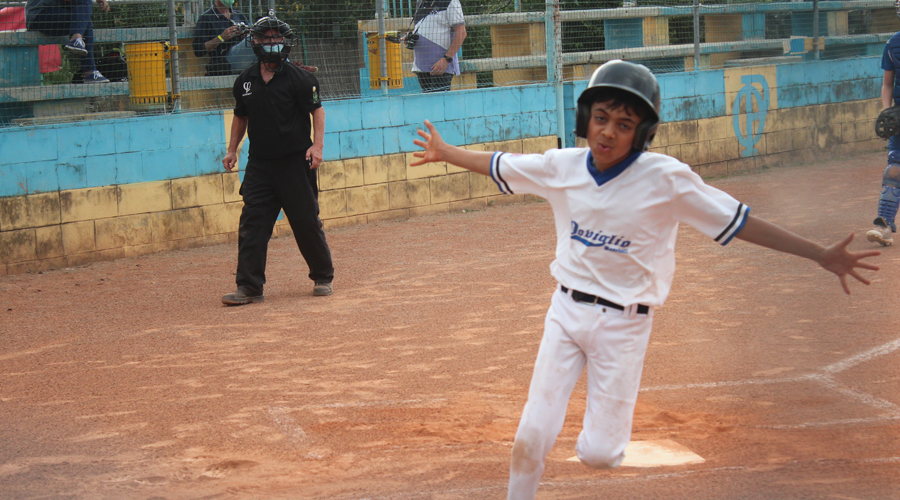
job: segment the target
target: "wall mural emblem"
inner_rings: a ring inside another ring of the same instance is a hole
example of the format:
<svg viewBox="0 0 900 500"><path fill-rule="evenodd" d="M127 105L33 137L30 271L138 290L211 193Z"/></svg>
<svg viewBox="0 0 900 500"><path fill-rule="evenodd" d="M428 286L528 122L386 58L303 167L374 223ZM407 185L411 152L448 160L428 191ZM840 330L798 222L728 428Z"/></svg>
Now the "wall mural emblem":
<svg viewBox="0 0 900 500"><path fill-rule="evenodd" d="M770 94L770 89L765 76L760 74L740 76L743 86L737 93L733 106L733 123L735 134L741 146L746 149L740 155L747 157L758 155L759 151L755 147L759 141L764 130L766 116L769 108ZM744 131L741 130L741 119L744 119ZM742 102L746 113L741 114ZM754 102L757 106L754 112Z"/></svg>

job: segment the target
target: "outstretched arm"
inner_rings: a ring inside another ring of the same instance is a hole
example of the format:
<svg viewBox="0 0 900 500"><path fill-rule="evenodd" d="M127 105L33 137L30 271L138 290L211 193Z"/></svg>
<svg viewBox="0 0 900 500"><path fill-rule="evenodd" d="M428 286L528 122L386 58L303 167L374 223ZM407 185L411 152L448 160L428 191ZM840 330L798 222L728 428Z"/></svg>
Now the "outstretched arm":
<svg viewBox="0 0 900 500"><path fill-rule="evenodd" d="M454 146L445 143L433 125L427 119L425 122L428 132L418 129L417 134L426 140L415 139L413 143L425 149L424 151L414 152L413 155L421 160L411 163L410 166L417 166L432 162L447 162L452 164L486 176L490 176L490 166L494 152L484 152L470 151Z"/></svg>
<svg viewBox="0 0 900 500"><path fill-rule="evenodd" d="M858 269L879 270L878 266L861 261L862 259L879 255L881 251L848 252L847 247L853 238L853 233L844 239L826 247L801 237L776 225L751 215L745 225L735 237L764 247L810 259L816 262L822 267L838 276L845 293L851 294L845 277L849 275L868 286L871 282L858 273Z"/></svg>

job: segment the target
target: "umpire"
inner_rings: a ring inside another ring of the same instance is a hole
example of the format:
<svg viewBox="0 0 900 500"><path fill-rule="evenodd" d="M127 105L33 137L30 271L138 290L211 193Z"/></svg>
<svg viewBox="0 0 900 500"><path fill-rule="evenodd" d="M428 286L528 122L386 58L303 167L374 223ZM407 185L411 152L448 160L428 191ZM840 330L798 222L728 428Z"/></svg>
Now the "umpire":
<svg viewBox="0 0 900 500"><path fill-rule="evenodd" d="M291 27L270 13L259 20L250 29L252 48L259 61L241 73L235 81L233 92L236 103L227 154L223 160L224 168L229 172L235 169L237 161L237 148L247 131L250 139L249 158L240 190L244 203L239 226L238 261L236 277L237 291L221 297L225 305L241 305L264 300L263 289L268 245L280 209L284 210L299 248L309 268L309 278L315 282L313 294L319 296L331 295L334 270L330 252L318 213L316 169L322 162L325 121L325 112L320 103L318 81L312 74L286 61L295 39ZM314 125L314 140L310 140L310 114Z"/></svg>

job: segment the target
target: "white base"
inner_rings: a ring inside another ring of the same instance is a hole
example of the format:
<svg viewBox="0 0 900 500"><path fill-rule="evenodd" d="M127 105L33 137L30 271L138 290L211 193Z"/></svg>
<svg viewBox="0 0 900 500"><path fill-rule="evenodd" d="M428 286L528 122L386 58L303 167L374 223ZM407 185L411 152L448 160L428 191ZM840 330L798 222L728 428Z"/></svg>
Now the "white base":
<svg viewBox="0 0 900 500"><path fill-rule="evenodd" d="M632 441L626 446L624 459L619 467L640 467L644 468L703 463L704 459L687 448L671 440L664 439L652 441ZM580 462L579 458L575 456L566 460Z"/></svg>

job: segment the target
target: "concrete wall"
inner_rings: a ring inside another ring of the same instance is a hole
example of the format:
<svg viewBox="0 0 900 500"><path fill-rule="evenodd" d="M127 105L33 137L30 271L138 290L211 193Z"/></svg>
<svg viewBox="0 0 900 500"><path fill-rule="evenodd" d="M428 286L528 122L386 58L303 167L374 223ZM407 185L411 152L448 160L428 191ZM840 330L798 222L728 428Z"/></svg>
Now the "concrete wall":
<svg viewBox="0 0 900 500"><path fill-rule="evenodd" d="M235 240L240 208L240 173L227 173L221 168L232 117L230 112L206 112L0 129L0 275L65 267L91 262ZM555 97L551 86L532 85L399 97L378 97L326 102L325 162L319 170L321 214L327 227L404 218L525 200L523 196L503 196L489 179L446 164L409 167L415 130L427 118L434 123L448 142L479 150L538 153L556 146ZM815 160L825 151L836 154L883 148L884 142L874 136L873 121L880 107L880 57L661 75L663 122L652 149L687 161L702 176L722 175ZM566 119L571 129L574 121L574 99L587 85L584 81L566 84ZM278 235L290 231L284 220L275 227ZM246 161L246 147L242 147L241 164ZM571 132L565 142L576 143Z"/></svg>

